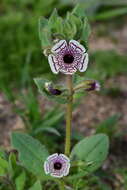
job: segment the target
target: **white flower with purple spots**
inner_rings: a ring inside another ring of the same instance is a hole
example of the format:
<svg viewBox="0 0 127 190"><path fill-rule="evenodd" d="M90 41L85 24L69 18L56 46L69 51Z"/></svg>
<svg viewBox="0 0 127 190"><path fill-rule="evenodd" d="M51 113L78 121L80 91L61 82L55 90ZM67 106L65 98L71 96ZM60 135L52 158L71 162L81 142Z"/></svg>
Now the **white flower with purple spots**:
<svg viewBox="0 0 127 190"><path fill-rule="evenodd" d="M56 74L60 72L64 73L65 74L71 74L71 75L77 71L78 69L81 73L82 72L86 71L88 63L88 53L87 53L85 48L77 41L73 40L70 40L67 44L66 40L61 40L53 46L51 50L52 54L49 54L48 59L52 72Z"/></svg>
<svg viewBox="0 0 127 190"><path fill-rule="evenodd" d="M46 174L50 174L52 177L61 178L64 176L67 176L69 172L70 166L70 161L68 157L63 154L59 154L59 156L56 152L55 154L50 155L46 160L44 163L44 170Z"/></svg>

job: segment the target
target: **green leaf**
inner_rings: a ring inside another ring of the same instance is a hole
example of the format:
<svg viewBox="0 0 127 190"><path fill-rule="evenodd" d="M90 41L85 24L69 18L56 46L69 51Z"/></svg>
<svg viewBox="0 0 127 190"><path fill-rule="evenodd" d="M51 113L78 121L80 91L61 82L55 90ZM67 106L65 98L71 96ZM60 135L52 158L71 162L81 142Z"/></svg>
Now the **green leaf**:
<svg viewBox="0 0 127 190"><path fill-rule="evenodd" d="M46 132L57 135L57 136L61 136L62 135L58 132L59 131L52 127L42 127L44 126L40 127L36 129L35 130L33 134L36 135L39 133L44 132Z"/></svg>
<svg viewBox="0 0 127 190"><path fill-rule="evenodd" d="M17 169L16 156L14 153L11 153L9 156L9 170L8 168L10 176L13 178L15 174L15 170Z"/></svg>
<svg viewBox="0 0 127 190"><path fill-rule="evenodd" d="M50 116L50 114L48 118L47 116L46 119L44 116L43 125L46 126L55 126L60 123L60 120L61 122L64 116L64 112L59 109L58 110L58 106L56 111L55 109L53 115Z"/></svg>
<svg viewBox="0 0 127 190"><path fill-rule="evenodd" d="M79 38L85 47L88 48L88 40L91 30L90 31L90 26L88 22L88 20L83 7L82 4L79 4L73 9L72 14L73 16L77 16L82 22L80 22L80 27L78 22L78 29L79 29L77 33L79 34ZM80 29L81 27L81 31Z"/></svg>
<svg viewBox="0 0 127 190"><path fill-rule="evenodd" d="M22 172L15 180L16 190L24 190L25 183L26 177L26 176L25 172Z"/></svg>
<svg viewBox="0 0 127 190"><path fill-rule="evenodd" d="M48 83L52 82L51 81L41 78L35 78L34 81L37 86L40 93L45 96L52 100L53 100L62 104L63 104L67 103L68 99L67 101L67 96L65 93L61 93L63 94L57 96L55 95L50 94L46 89L45 86L46 81Z"/></svg>
<svg viewBox="0 0 127 190"><path fill-rule="evenodd" d="M81 38L80 38L82 42L86 47L87 49L88 47L88 42L89 36L91 32L90 25L89 25L87 17L85 17L83 26L81 36Z"/></svg>
<svg viewBox="0 0 127 190"><path fill-rule="evenodd" d="M58 17L57 9L55 8L52 13L50 17L48 22L49 26L51 26L52 28L52 26L56 21Z"/></svg>
<svg viewBox="0 0 127 190"><path fill-rule="evenodd" d="M72 161L74 160L76 161L83 162L83 164L81 168L80 167L81 173L82 174L83 172L83 176L84 176L94 171L100 167L105 159L106 159L108 153L109 145L109 141L107 136L103 134L98 134L93 136L87 137L79 142L73 149L71 153L70 157Z"/></svg>
<svg viewBox="0 0 127 190"><path fill-rule="evenodd" d="M81 34L83 23L80 18L72 14L68 14L68 19L72 26L73 26L73 31L74 29L73 34L74 32L73 36L74 34L74 39L77 40L79 40L81 36Z"/></svg>
<svg viewBox="0 0 127 190"><path fill-rule="evenodd" d="M74 19L73 21L70 15L70 13L68 13L67 16L66 21L65 19L63 25L64 23L64 29L63 30L64 34L68 40L73 39L74 39L74 35L75 36L77 31L76 24L74 21Z"/></svg>
<svg viewBox="0 0 127 190"><path fill-rule="evenodd" d="M86 17L85 10L82 5L83 4L77 4L74 8L72 12L72 14L73 14L81 18L82 18Z"/></svg>
<svg viewBox="0 0 127 190"><path fill-rule="evenodd" d="M68 11L67 17L64 24L65 25L64 30L65 33L68 39L70 40L72 39L79 40L81 36L81 33L82 29L81 31L83 24L83 23L80 18L72 14L71 15Z"/></svg>
<svg viewBox="0 0 127 190"><path fill-rule="evenodd" d="M56 9L55 8L51 15L48 22L48 26L49 26L52 32L53 37L57 38L58 36L59 38L63 37L66 38L62 35L64 35L63 32L63 27L64 29L63 24L63 20L62 19L58 14Z"/></svg>
<svg viewBox="0 0 127 190"><path fill-rule="evenodd" d="M37 140L26 134L15 132L16 133L12 133L11 140L12 146L16 149L18 150L19 154L19 159L23 166L35 175L39 177L45 177L44 169L43 168L43 164L46 159L48 156L49 155L47 150L46 150L45 146L44 146Z"/></svg>
<svg viewBox="0 0 127 190"><path fill-rule="evenodd" d="M6 175L8 168L8 162L4 159L0 157L0 176L2 176Z"/></svg>
<svg viewBox="0 0 127 190"><path fill-rule="evenodd" d="M6 153L4 149L0 147L0 157L2 158L6 158Z"/></svg>
<svg viewBox="0 0 127 190"><path fill-rule="evenodd" d="M43 17L42 16L39 20L39 37L41 41L42 48L45 48L43 49L50 47L52 44L52 40L50 28L48 25L48 20Z"/></svg>
<svg viewBox="0 0 127 190"><path fill-rule="evenodd" d="M64 29L63 24L63 19L61 17L57 17L56 24L56 31L57 33L62 35L61 38L63 36L64 38L63 27Z"/></svg>
<svg viewBox="0 0 127 190"><path fill-rule="evenodd" d="M28 190L42 190L41 184L39 180Z"/></svg>

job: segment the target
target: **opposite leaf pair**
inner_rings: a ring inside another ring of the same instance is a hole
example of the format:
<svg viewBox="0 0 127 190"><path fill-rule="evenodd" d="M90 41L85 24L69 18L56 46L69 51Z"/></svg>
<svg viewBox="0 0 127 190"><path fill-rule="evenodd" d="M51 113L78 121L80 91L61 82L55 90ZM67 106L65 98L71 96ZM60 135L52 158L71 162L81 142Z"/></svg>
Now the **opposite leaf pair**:
<svg viewBox="0 0 127 190"><path fill-rule="evenodd" d="M57 154L57 153L49 156L48 150L47 150L45 146L40 143L39 141L28 135L27 134L15 132L16 133L12 133L11 140L12 146L19 152L19 156L18 158L22 165L24 167L40 179L46 180L49 179L53 179L53 177L58 177L60 178L64 176L67 176L69 172L70 166L71 164L71 169L72 173L70 172L71 175L68 176L68 178L79 178L89 174L99 168L102 164L104 160L105 160L108 153L109 145L109 141L107 136L103 134L99 134L88 137L85 138L78 143L74 146L70 155L69 158L66 156L62 154ZM82 163L81 167L82 171L81 173L73 172L73 168L75 167L80 168L79 164L78 164L74 166L73 163Z"/></svg>

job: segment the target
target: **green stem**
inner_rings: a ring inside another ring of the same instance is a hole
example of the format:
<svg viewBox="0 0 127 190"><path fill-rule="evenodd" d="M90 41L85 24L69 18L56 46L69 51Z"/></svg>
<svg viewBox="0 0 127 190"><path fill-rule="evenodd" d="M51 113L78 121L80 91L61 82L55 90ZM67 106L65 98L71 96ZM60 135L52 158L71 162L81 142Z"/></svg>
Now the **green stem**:
<svg viewBox="0 0 127 190"><path fill-rule="evenodd" d="M73 90L74 92L83 88L85 90L89 88L91 87L89 86L93 83L91 82L96 82L93 80L86 80L82 82L76 86L75 86Z"/></svg>
<svg viewBox="0 0 127 190"><path fill-rule="evenodd" d="M69 101L67 105L66 116L66 132L65 147L65 153L68 157L70 153L71 141L71 128L72 116L72 112L73 96L73 90L72 77L71 75L67 75L67 85L69 92Z"/></svg>
<svg viewBox="0 0 127 190"><path fill-rule="evenodd" d="M59 188L61 190L65 190L65 186L64 181L60 180L56 181L58 182Z"/></svg>

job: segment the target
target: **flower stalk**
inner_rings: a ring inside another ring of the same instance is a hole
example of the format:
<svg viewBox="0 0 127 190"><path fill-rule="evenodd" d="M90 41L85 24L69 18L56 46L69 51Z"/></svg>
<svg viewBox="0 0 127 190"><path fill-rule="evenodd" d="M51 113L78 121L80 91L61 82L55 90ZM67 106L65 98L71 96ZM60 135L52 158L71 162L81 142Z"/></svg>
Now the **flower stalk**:
<svg viewBox="0 0 127 190"><path fill-rule="evenodd" d="M66 184L65 180L59 179L61 180L56 180L57 183L59 187L59 190L66 190L64 189L68 190L66 189L71 190L75 190L71 188L73 187L71 187L67 185Z"/></svg>
<svg viewBox="0 0 127 190"><path fill-rule="evenodd" d="M65 190L65 186L64 181L60 180L58 180L58 182L60 190Z"/></svg>
<svg viewBox="0 0 127 190"><path fill-rule="evenodd" d="M71 144L71 130L72 116L72 112L73 96L73 86L72 79L72 75L67 75L67 85L69 92L69 101L67 105L66 114L66 131L65 146L65 155L69 156L70 152Z"/></svg>

